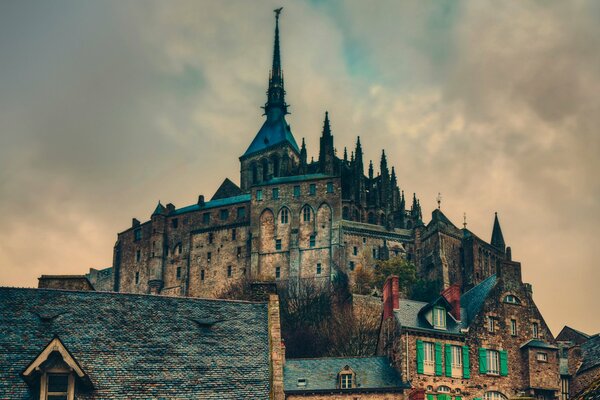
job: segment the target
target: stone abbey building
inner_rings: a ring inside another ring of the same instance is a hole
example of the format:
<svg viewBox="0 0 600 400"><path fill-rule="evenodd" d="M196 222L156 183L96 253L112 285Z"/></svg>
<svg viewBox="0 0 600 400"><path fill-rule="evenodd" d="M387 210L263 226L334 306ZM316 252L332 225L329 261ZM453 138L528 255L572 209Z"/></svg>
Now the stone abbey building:
<svg viewBox="0 0 600 400"><path fill-rule="evenodd" d="M240 157L240 186L227 178L209 201L200 195L196 204L180 208L159 203L146 223L134 219L130 228L118 234L112 267L105 270L91 270L88 277L96 289L136 293L157 293L211 298L237 280L285 280L302 278L331 279L339 271L347 272L351 279L355 268L361 265L370 267L391 256L401 256L413 261L423 277L437 282L440 290L457 282L464 291L495 273L500 260L504 258L505 244L497 217L494 223L491 243L484 241L465 228L459 230L438 208L433 212L431 221L424 225L421 207L417 195L405 196L399 185L395 168L389 166L383 150L377 171L372 162L365 166L361 141L357 138L354 150L349 155L345 148L341 159L337 155L329 115L325 113L318 159L309 162L304 139L299 147L286 120L288 109L280 54L279 17L277 13L273 57L264 111L265 121L245 152Z"/></svg>

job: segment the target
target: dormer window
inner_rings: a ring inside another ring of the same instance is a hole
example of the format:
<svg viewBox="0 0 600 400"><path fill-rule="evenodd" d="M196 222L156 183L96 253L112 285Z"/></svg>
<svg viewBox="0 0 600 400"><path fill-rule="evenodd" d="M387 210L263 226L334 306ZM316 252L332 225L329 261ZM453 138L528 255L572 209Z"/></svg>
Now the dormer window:
<svg viewBox="0 0 600 400"><path fill-rule="evenodd" d="M356 386L355 383L355 375L351 368L348 365L344 367L344 369L338 374L339 378L339 387L342 389L350 389Z"/></svg>
<svg viewBox="0 0 600 400"><path fill-rule="evenodd" d="M442 307L434 307L433 310L432 320L433 322L433 327L436 329L446 329L446 310Z"/></svg>
<svg viewBox="0 0 600 400"><path fill-rule="evenodd" d="M451 389L447 386L442 386L444 385L437 387L437 392L440 393L450 393L451 391Z"/></svg>
<svg viewBox="0 0 600 400"><path fill-rule="evenodd" d="M39 399L44 400L74 400L76 383L83 389L90 389L92 386L90 379L77 362L65 347L58 337L55 337L28 366L22 373L24 380L32 387L39 388Z"/></svg>
<svg viewBox="0 0 600 400"><path fill-rule="evenodd" d="M520 300L515 296L511 294L504 296L504 302L506 303L518 305L521 304Z"/></svg>
<svg viewBox="0 0 600 400"><path fill-rule="evenodd" d="M297 382L297 386L300 387L306 387L307 383L306 379L304 378L298 378Z"/></svg>

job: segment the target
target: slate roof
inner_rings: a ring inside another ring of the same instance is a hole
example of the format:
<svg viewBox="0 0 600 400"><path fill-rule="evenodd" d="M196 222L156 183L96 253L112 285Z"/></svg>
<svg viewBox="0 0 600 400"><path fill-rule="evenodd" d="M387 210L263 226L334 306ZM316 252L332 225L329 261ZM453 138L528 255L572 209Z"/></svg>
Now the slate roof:
<svg viewBox="0 0 600 400"><path fill-rule="evenodd" d="M320 173L313 174L299 175L294 176L278 177L273 178L263 183L265 185L266 185L297 182L310 181L317 179L333 178L333 176Z"/></svg>
<svg viewBox="0 0 600 400"><path fill-rule="evenodd" d="M399 300L399 307L394 313L398 322L404 327L441 333L460 334L462 329L468 328L473 319L480 311L483 304L489 293L496 283L496 276L492 275L473 288L462 295L460 300L461 304L461 321L457 322L452 318L446 318L447 329L443 330L433 328L421 313L425 309L431 306L431 303L402 299Z"/></svg>
<svg viewBox="0 0 600 400"><path fill-rule="evenodd" d="M242 195L243 193L241 189L234 183L230 179L226 178L222 183L215 193L211 199L211 201Z"/></svg>
<svg viewBox="0 0 600 400"><path fill-rule="evenodd" d="M581 345L583 360L581 365L578 370L578 374L589 369L594 368L600 366L600 334L596 334L587 341Z"/></svg>
<svg viewBox="0 0 600 400"><path fill-rule="evenodd" d="M287 359L284 366L284 389L286 393L301 392L316 392L339 391L338 384L338 373L348 365L356 375L356 383L358 387L353 390L358 391L374 391L386 389L390 391L399 391L406 387L395 369L390 364L386 357L349 357L345 358L323 358L301 359ZM306 379L306 386L298 386L298 379Z"/></svg>
<svg viewBox="0 0 600 400"><path fill-rule="evenodd" d="M280 116L281 117L266 120L242 157L246 157L253 154L260 152L269 148L287 142L297 153L301 152L284 117Z"/></svg>
<svg viewBox="0 0 600 400"><path fill-rule="evenodd" d="M30 393L20 374L56 334L90 378L95 388L93 392L78 394L79 399L175 399L267 399L269 395L269 357L267 304L246 302L113 293L34 289L0 288L0 398L23 399L37 398L35 393Z"/></svg>
<svg viewBox="0 0 600 400"><path fill-rule="evenodd" d="M242 195L225 198L221 199L213 200L207 202L202 206L196 204L181 208L174 211L173 215L177 215L189 212L196 211L213 208L226 206L239 203L248 202L252 199L250 194L242 194Z"/></svg>
<svg viewBox="0 0 600 400"><path fill-rule="evenodd" d="M549 344L541 340L537 339L531 339L525 343L520 346L520 348L529 347L547 349L551 349L555 350L559 348L557 347Z"/></svg>

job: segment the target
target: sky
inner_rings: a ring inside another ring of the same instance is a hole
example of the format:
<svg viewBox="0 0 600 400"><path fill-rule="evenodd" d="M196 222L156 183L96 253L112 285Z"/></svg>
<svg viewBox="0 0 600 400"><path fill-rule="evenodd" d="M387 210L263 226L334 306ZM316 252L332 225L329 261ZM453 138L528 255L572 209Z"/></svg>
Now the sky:
<svg viewBox="0 0 600 400"><path fill-rule="evenodd" d="M328 109L338 154L352 148L360 135L366 159L378 166L382 148L396 170L400 187L410 196L416 191L427 223L441 193L441 210L461 228L465 212L469 230L489 241L496 211L514 259L522 262L523 279L533 285L534 299L555 335L565 324L588 333L599 333L600 227L600 2L594 1L307 1L222 1L62 0L52 1L0 1L0 210L0 285L35 287L40 274L75 274L110 266L117 233L130 227L132 217L147 221L159 200L180 207L195 203L200 193L210 198L225 176L239 183L239 159L260 127L273 45L273 9L282 5L281 42L291 129L299 143L305 137L310 157L316 157L324 113Z"/></svg>

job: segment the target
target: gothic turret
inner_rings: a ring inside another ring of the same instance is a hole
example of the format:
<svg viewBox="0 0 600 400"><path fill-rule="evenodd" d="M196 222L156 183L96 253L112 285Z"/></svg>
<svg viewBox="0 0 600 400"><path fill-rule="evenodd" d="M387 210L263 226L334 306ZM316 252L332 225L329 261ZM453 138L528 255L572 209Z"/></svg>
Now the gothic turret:
<svg viewBox="0 0 600 400"><path fill-rule="evenodd" d="M333 144L333 135L331 134L331 130L328 112L326 112L325 117L322 134L320 140L319 163L319 169L322 173L331 175L335 173L334 169L335 161L335 154Z"/></svg>
<svg viewBox="0 0 600 400"><path fill-rule="evenodd" d="M498 217L496 211L495 215L493 228L491 240L490 244L503 252L505 251L505 247L506 247L501 228L499 222Z"/></svg>

